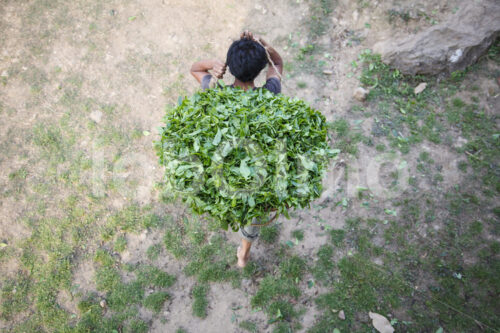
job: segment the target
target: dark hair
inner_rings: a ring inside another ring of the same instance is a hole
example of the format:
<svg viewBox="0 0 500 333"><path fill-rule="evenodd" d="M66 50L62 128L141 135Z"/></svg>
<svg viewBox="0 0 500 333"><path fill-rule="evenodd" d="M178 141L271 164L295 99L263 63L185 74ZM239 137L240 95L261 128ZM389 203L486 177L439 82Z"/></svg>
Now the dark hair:
<svg viewBox="0 0 500 333"><path fill-rule="evenodd" d="M231 73L238 79L243 82L248 82L254 80L267 63L267 58L265 49L258 43L249 39L239 39L241 40L234 41L230 47L227 53L226 63L229 68Z"/></svg>

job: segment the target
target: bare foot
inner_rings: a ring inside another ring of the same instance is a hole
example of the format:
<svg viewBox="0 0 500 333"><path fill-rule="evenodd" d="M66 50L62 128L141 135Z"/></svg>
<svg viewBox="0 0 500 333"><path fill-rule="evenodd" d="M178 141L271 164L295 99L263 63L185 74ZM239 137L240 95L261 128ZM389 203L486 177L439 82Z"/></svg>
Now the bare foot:
<svg viewBox="0 0 500 333"><path fill-rule="evenodd" d="M237 263L238 267L243 268L245 267L248 261L249 254L248 252L246 256L242 253L241 252L241 247L238 247L237 251L237 255L238 261Z"/></svg>

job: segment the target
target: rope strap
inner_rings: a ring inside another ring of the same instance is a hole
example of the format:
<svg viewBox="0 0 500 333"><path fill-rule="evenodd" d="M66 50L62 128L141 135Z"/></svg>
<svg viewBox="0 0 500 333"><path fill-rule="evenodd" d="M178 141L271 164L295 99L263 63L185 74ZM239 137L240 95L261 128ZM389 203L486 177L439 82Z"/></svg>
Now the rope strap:
<svg viewBox="0 0 500 333"><path fill-rule="evenodd" d="M270 224L278 217L279 213L277 211L273 217L269 219L269 221L263 224L251 224L251 226L256 227L264 227Z"/></svg>

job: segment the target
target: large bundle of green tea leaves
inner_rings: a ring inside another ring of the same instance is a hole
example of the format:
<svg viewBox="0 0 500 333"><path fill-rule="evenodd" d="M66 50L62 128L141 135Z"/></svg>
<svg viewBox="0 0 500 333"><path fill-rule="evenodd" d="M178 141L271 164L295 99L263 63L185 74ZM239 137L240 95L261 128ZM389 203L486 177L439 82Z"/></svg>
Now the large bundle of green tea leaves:
<svg viewBox="0 0 500 333"><path fill-rule="evenodd" d="M155 143L156 151L165 170L165 180L169 192L178 195L198 214L208 213L221 223L221 227L227 229L229 225L234 230L249 223L255 218L264 223L268 220L271 210L288 217L287 209L291 207L304 207L320 195L322 188L321 179L329 160L336 153L328 146L326 121L322 114L306 105L303 101L273 94L263 88L245 91L237 88L223 86L200 92L181 101L177 107L168 109L164 121L166 125L160 129L161 140Z"/></svg>

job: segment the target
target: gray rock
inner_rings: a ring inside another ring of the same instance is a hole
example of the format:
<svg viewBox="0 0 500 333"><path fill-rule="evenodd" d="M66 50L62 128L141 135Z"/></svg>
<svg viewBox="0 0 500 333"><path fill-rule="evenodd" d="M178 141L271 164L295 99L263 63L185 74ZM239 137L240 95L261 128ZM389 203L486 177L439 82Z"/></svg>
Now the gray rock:
<svg viewBox="0 0 500 333"><path fill-rule="evenodd" d="M338 313L338 316L341 320L345 320L346 319L345 314L343 310L342 310Z"/></svg>
<svg viewBox="0 0 500 333"><path fill-rule="evenodd" d="M241 283L244 288L249 288L251 286L252 282L252 280L248 279L242 279L242 282Z"/></svg>
<svg viewBox="0 0 500 333"><path fill-rule="evenodd" d="M395 41L385 41L377 43L374 47L374 51L381 54L384 62L406 74L427 74L450 73L457 70L461 70L475 62L500 35L500 1L494 0L479 0L464 4L460 10L446 21L411 36Z"/></svg>

